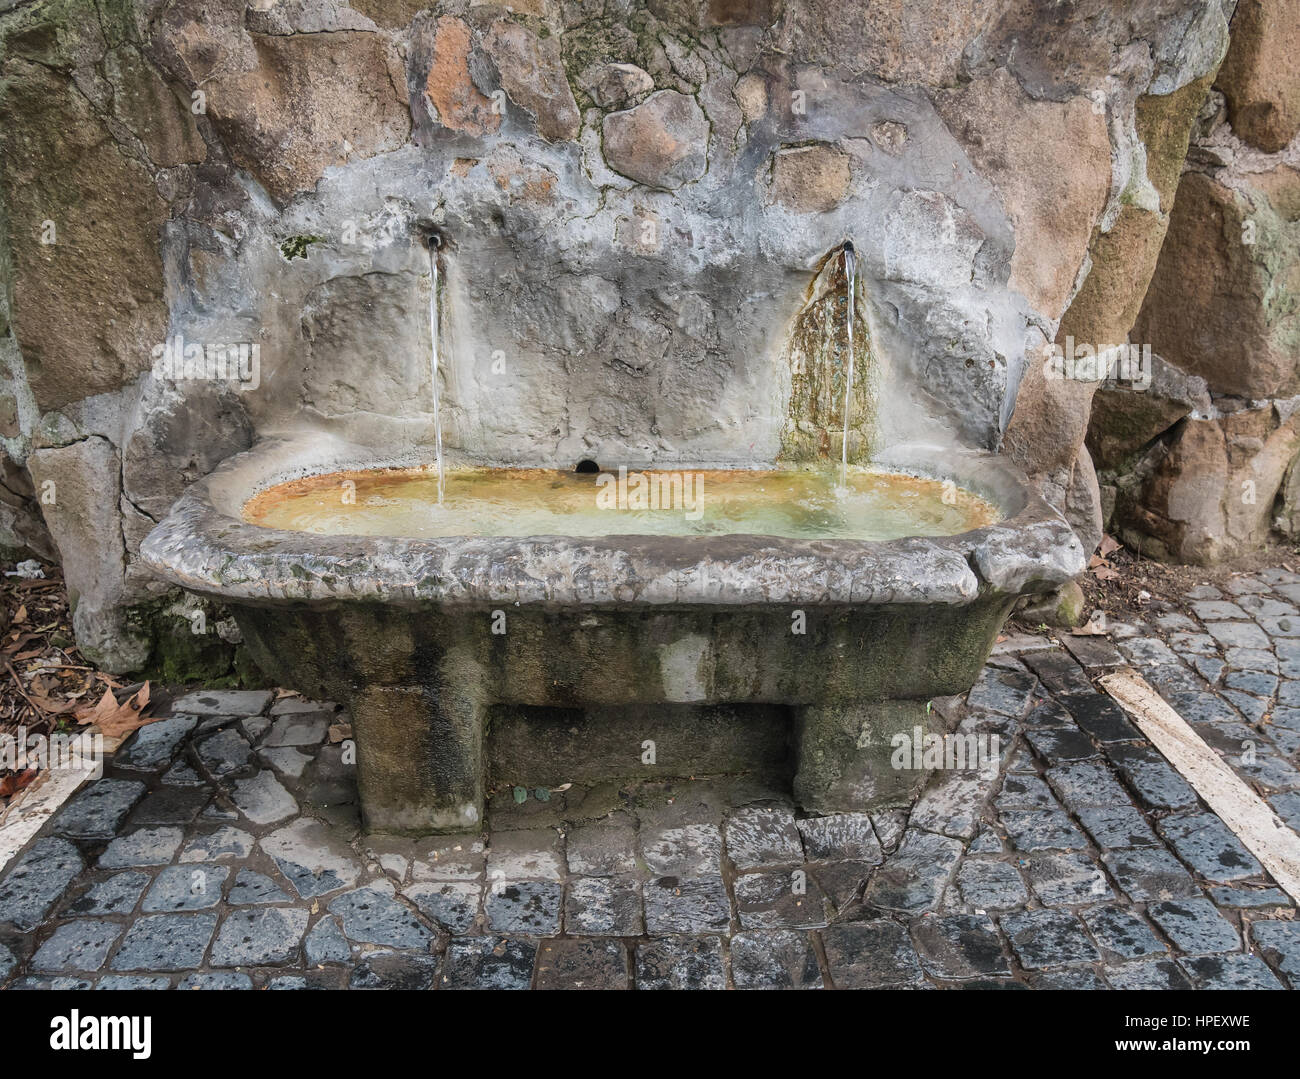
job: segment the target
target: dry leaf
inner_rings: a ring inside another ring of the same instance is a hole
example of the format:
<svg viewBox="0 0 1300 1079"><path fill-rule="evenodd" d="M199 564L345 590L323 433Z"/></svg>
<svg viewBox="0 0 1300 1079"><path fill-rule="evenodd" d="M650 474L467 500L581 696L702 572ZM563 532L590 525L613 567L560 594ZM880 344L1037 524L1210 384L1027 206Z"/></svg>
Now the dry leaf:
<svg viewBox="0 0 1300 1079"><path fill-rule="evenodd" d="M37 778L38 771L34 766L21 772L11 772L0 778L0 798L8 798L30 785Z"/></svg>
<svg viewBox="0 0 1300 1079"><path fill-rule="evenodd" d="M1120 573L1114 569L1106 565L1099 565L1093 569L1093 574L1098 580L1105 581L1115 580L1121 577Z"/></svg>
<svg viewBox="0 0 1300 1079"><path fill-rule="evenodd" d="M50 715L60 715L70 713L77 709L78 703L77 699L59 700L34 692L29 694L30 701L40 710Z"/></svg>
<svg viewBox="0 0 1300 1079"><path fill-rule="evenodd" d="M83 725L94 724L105 737L122 737L145 725L157 721L160 717L145 717L150 698L150 685L147 681L140 689L120 705L117 701L111 687L105 689L104 695L94 707L81 707L76 713L78 722Z"/></svg>
<svg viewBox="0 0 1300 1079"><path fill-rule="evenodd" d="M26 621L28 614L27 609L25 605L20 605L18 609L13 616L11 620L11 625L18 625Z"/></svg>
<svg viewBox="0 0 1300 1079"><path fill-rule="evenodd" d="M1104 535L1099 546L1100 553L1103 557L1107 557L1122 547L1122 544L1109 535Z"/></svg>

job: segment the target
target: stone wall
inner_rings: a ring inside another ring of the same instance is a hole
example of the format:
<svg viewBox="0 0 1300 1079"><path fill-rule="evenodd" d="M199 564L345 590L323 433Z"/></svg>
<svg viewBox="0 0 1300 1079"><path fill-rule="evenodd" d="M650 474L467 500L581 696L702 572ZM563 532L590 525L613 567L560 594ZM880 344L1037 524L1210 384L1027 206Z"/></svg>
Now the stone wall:
<svg viewBox="0 0 1300 1079"><path fill-rule="evenodd" d="M939 2L935 0L517 0L513 5L409 0L0 0L0 430L4 451L0 545L59 553L75 600L74 623L85 654L117 671L191 659L218 666L226 652L190 640L193 610L140 573L133 552L184 486L257 438L310 427L389 450L430 447L428 234L443 238L442 407L448 444L484 462L569 466L586 457L605 463L770 463L782 457L836 456L836 341L806 344L825 312L839 247L851 238L859 256L862 320L854 454L909 440L1006 448L1091 544L1100 536L1102 505L1086 434L1095 384L1046 377L1041 350L1058 339L1116 342L1133 326L1148 287L1171 290L1156 253L1181 239L1182 162L1199 116L1192 161L1213 138L1202 105L1227 48L1231 0ZM1273 7L1263 4L1221 78L1226 103L1275 143L1296 111L1254 73L1274 50ZM176 339L193 345L258 347L257 384L155 378L155 350ZM1286 184L1241 161L1202 169L1216 185L1194 196L1227 207L1268 181L1276 236L1287 231ZM1232 438L1288 465L1290 412L1266 423L1242 418ZM1259 375L1286 367L1286 316L1261 302L1256 338L1273 348ZM1157 351L1185 375L1210 378L1168 344ZM1268 145L1241 153L1280 168L1287 151ZM1271 288L1278 259L1244 257Z"/></svg>
<svg viewBox="0 0 1300 1079"><path fill-rule="evenodd" d="M1151 393L1106 393L1093 408L1089 438L1115 529L1127 544L1155 557L1208 564L1250 553L1274 535L1295 536L1299 523L1294 463L1300 446L1300 387L1295 366L1300 355L1300 102L1300 69L1295 56L1300 7L1294 0L1243 0L1234 15L1232 44L1212 90L1199 109L1158 262L1132 329L1132 339L1151 344L1160 374Z"/></svg>

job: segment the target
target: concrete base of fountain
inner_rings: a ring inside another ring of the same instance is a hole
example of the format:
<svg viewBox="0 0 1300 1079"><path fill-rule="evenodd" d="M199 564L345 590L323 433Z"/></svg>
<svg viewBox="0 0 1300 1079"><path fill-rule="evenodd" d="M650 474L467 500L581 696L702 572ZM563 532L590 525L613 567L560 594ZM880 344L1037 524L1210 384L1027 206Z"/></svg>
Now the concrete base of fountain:
<svg viewBox="0 0 1300 1079"><path fill-rule="evenodd" d="M956 482L999 506L1003 521L954 536L874 542L755 536L458 537L434 539L313 535L245 524L240 513L247 498L277 482L339 468L402 464L317 438L301 444L262 444L193 486L141 548L147 563L165 579L228 603L258 664L279 683L347 703L354 717L360 793L365 824L373 831L453 832L480 828L489 785L557 786L570 780L784 769L800 807L811 814L907 805L927 773L892 761L895 737L935 730L929 699L964 692L973 684L1016 597L1053 587L1082 571L1083 553L1072 531L1007 462L990 454L913 446L896 448L881 463Z"/></svg>

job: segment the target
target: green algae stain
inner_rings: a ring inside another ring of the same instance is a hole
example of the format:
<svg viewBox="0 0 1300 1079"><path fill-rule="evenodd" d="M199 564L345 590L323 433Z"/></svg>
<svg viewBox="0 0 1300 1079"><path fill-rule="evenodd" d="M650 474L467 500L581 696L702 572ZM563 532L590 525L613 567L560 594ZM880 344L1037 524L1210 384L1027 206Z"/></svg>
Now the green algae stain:
<svg viewBox="0 0 1300 1079"><path fill-rule="evenodd" d="M781 438L781 461L838 463L843 441L845 387L848 371L847 282L842 254L838 250L827 258L809 289L809 298L795 319L783 357L790 373L790 391ZM869 296L859 273L855 299L854 342L854 380L849 427L849 461L869 461L878 441L876 426L879 370L868 315Z"/></svg>

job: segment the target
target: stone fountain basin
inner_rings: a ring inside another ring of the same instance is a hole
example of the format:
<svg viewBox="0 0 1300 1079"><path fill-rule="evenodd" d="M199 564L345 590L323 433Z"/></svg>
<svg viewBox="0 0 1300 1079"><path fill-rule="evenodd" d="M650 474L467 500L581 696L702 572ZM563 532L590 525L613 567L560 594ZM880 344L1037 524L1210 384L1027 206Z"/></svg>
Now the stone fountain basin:
<svg viewBox="0 0 1300 1079"><path fill-rule="evenodd" d="M785 775L798 804L810 813L907 805L926 778L920 771L891 766L894 736L938 729L930 698L965 692L974 683L1016 598L1056 587L1084 570L1084 551L1068 525L1006 460L993 454L920 445L896 447L875 463L957 484L997 505L1003 520L959 535L878 542L739 536L358 537L267 529L243 521L246 500L274 484L327 472L417 464L416 455L388 456L327 436L263 442L192 485L141 546L143 561L161 579L228 605L261 669L282 685L346 702L353 712L362 817L370 830L427 833L481 828L487 791L501 786L550 787L577 780L667 777L762 769Z"/></svg>

